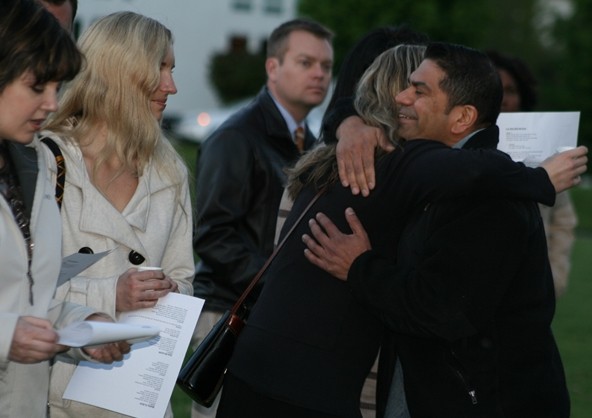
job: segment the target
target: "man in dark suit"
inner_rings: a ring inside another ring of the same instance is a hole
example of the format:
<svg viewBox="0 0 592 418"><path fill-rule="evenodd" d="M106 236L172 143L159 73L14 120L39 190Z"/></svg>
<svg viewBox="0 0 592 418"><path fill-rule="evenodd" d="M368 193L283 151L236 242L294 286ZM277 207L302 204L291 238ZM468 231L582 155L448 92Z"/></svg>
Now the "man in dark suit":
<svg viewBox="0 0 592 418"><path fill-rule="evenodd" d="M194 283L195 295L206 300L205 309L196 327L196 341L200 342L225 310L229 310L273 251L277 213L286 179L285 168L292 165L303 151L311 147L316 139L306 125L306 117L310 110L322 102L330 85L333 63L332 32L315 22L299 18L282 24L272 32L268 41L266 63L267 83L252 102L232 116L213 133L202 146L197 164L196 199L196 226L194 238L194 248L199 258ZM206 409L194 404L192 417L215 416L216 406Z"/></svg>
<svg viewBox="0 0 592 418"><path fill-rule="evenodd" d="M307 259L349 283L360 301L374 311L394 332L394 346L382 352L393 358L398 351L403 368L407 403L412 417L569 417L569 402L562 364L551 330L551 323L555 307L553 284L546 249L544 229L536 203L528 201L501 199L458 199L431 204L417 213L400 240L397 260L388 259L372 251L363 228L351 210L346 216L354 234L344 235L325 217L319 214L311 229L314 239L305 237ZM410 87L395 97L399 107L399 134L406 139L440 139L450 146L468 148L495 147L498 139L497 119L502 95L501 86L495 69L484 54L461 46L435 43L428 46L424 61L410 77ZM571 175L575 178L585 170L586 151L583 147L574 152L576 170ZM389 407L397 404L391 393ZM382 369L388 381L391 371Z"/></svg>

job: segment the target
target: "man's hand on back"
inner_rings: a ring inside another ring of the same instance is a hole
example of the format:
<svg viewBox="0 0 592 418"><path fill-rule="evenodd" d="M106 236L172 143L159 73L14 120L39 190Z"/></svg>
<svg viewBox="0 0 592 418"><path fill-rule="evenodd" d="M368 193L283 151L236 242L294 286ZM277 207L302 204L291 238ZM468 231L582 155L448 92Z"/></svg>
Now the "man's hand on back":
<svg viewBox="0 0 592 418"><path fill-rule="evenodd" d="M350 267L358 256L372 248L366 232L352 208L346 208L346 219L353 233L351 234L343 234L328 217L321 213L317 213L316 217L308 222L311 229L312 237L306 234L302 236L303 241L307 247L305 250L305 257L314 265L326 271L341 280L346 280Z"/></svg>

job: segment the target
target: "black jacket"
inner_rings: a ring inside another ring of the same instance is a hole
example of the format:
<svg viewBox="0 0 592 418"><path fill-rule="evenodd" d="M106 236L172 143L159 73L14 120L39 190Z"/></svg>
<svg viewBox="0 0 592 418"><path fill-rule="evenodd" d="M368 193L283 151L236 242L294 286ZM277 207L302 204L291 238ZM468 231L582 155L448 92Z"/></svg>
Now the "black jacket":
<svg viewBox="0 0 592 418"><path fill-rule="evenodd" d="M357 302L348 284L332 277L305 260L301 235L310 231L305 217L265 273L266 283L246 325L241 334L228 367L229 372L247 384L258 394L306 408L341 417L360 417L359 402L362 385L374 361L383 336L384 326L366 307ZM497 152L466 152L451 149L436 141L413 141L377 161L377 188L367 197L353 196L349 189L336 183L314 204L309 216L320 210L331 218L341 230L349 230L343 214L348 205L354 209L366 227L374 246L395 255L397 248L391 244L401 233L410 212L430 201L458 195L489 192L498 194L509 186L521 187L521 178L547 179L546 174L538 170L518 170L511 176L504 176L500 173L516 167L507 157ZM309 184L296 199L283 231L292 224L316 192ZM246 410L244 416L256 416L256 412Z"/></svg>
<svg viewBox="0 0 592 418"><path fill-rule="evenodd" d="M195 295L206 299L206 309L220 311L230 308L272 252L278 208L286 178L284 168L293 164L300 155L285 122L266 88L262 88L255 100L224 122L202 145L196 171L196 225L194 237L194 248L200 260L197 266L194 283ZM310 148L316 140L307 128L304 148Z"/></svg>
<svg viewBox="0 0 592 418"><path fill-rule="evenodd" d="M412 418L499 418L545 417L560 418L569 417L569 402L561 360L551 330L551 323L555 307L553 284L547 254L544 230L537 205L532 201L495 199L465 198L431 204L416 214L402 235L396 262L371 251L359 257L350 269L349 280L356 294L396 333L393 345L381 352L391 359L384 363L392 366L397 349L403 366L407 401ZM498 136L487 130L474 135L464 148L496 146ZM391 370L383 367L378 374L389 382Z"/></svg>

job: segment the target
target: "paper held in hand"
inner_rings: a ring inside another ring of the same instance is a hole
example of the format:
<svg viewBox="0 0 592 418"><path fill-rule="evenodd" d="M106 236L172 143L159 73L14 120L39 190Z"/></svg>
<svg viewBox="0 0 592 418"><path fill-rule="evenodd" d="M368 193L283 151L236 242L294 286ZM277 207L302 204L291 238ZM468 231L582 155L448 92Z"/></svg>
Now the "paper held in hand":
<svg viewBox="0 0 592 418"><path fill-rule="evenodd" d="M500 130L500 140L497 148L511 156L514 161L518 161L532 167L538 166L547 158L567 147L576 147L578 132L580 112L516 112L514 113L501 113L498 118L497 123Z"/></svg>
<svg viewBox="0 0 592 418"><path fill-rule="evenodd" d="M97 345L119 341L126 341L133 343L159 335L161 330L157 327L149 325L143 325L116 323L96 321L80 321L72 324L58 331L59 339L58 343L64 345L72 347L81 347Z"/></svg>
<svg viewBox="0 0 592 418"><path fill-rule="evenodd" d="M61 268L56 287L58 287L83 271L115 250L115 248L95 254L75 253L63 258Z"/></svg>
<svg viewBox="0 0 592 418"><path fill-rule="evenodd" d="M204 303L203 299L176 293L170 293L160 299L154 307L119 314L119 323L138 326L149 325L160 329L160 336L132 345L131 352L125 355L124 360L110 364L106 364L84 361L79 363L62 397L113 411L128 416L146 418L160 418L164 416L193 333Z"/></svg>

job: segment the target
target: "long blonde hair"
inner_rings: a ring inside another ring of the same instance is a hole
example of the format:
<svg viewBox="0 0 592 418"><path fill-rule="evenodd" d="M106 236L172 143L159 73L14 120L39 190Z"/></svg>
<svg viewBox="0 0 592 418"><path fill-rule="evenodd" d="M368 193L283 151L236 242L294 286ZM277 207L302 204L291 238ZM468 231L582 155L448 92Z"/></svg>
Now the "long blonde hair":
<svg viewBox="0 0 592 418"><path fill-rule="evenodd" d="M414 45L399 45L387 50L377 57L364 73L357 85L354 103L357 113L367 125L381 128L389 140L395 145L399 145L399 139L396 133L397 127L397 109L394 97L408 85L409 75L420 65L426 46ZM318 148L303 156L297 163L293 169L288 170L288 192L293 199L304 186L312 183L319 189L338 180L338 172L335 153L336 143L332 143Z"/></svg>
<svg viewBox="0 0 592 418"><path fill-rule="evenodd" d="M131 12L120 12L103 17L91 25L80 38L79 46L85 57L85 64L81 72L67 87L60 101L59 111L50 119L47 128L80 145L88 144L93 131L105 125L107 131L106 145L99 153L94 165L94 172L114 154L122 164L120 172L127 170L140 176L149 160L153 158L156 167L176 184L180 181L179 164L180 158L163 134L159 123L151 112L150 101L152 94L159 86L161 64L173 42L172 32L156 20Z"/></svg>

